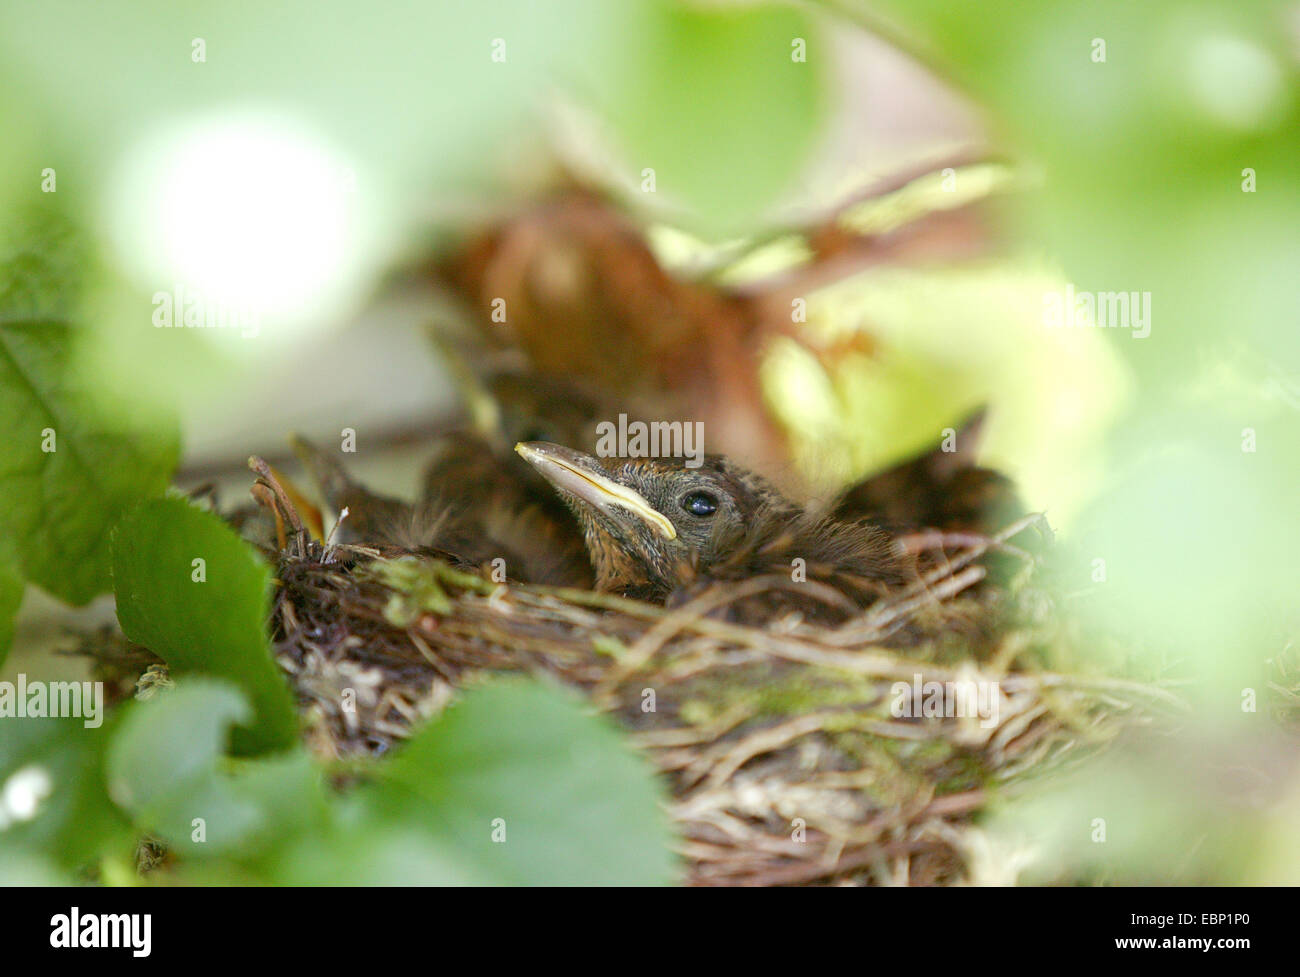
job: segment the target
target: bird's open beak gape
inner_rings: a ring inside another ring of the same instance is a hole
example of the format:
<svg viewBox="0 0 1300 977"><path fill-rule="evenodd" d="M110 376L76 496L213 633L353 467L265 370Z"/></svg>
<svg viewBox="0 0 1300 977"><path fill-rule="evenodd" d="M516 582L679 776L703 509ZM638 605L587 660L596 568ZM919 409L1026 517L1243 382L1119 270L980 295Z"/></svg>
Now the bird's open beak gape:
<svg viewBox="0 0 1300 977"><path fill-rule="evenodd" d="M606 512L615 507L630 513L653 527L666 539L673 540L677 534L672 522L655 509L636 491L588 469L577 462L586 456L566 447L546 442L520 442L515 445L515 451L556 487Z"/></svg>

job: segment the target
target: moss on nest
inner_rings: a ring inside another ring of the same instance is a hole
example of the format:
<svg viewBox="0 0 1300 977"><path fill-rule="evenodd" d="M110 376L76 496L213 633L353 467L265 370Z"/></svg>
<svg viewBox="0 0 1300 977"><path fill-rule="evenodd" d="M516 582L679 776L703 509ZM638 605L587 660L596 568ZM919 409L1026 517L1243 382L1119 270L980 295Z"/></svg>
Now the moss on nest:
<svg viewBox="0 0 1300 977"><path fill-rule="evenodd" d="M1036 778L1094 755L1132 725L1158 723L1181 710L1182 703L1162 686L1104 673L1096 663L1096 640L1062 607L1040 560L1025 560L1010 573L990 575L983 560L1000 540L934 554L920 582L836 627L817 626L790 614L756 628L727 619L728 603L752 597L762 581L715 584L681 606L665 607L589 591L500 583L433 558L313 542L302 534L277 553L271 629L277 659L295 691L309 748L329 761L381 754L454 700L459 689L490 672L526 672L550 677L582 691L595 708L617 718L667 781L689 881L696 884L952 884L1007 880L977 826L981 812L1025 789ZM166 678L156 657L106 630L81 643L121 694L142 695ZM961 686L987 689L994 714L973 714L944 693ZM914 690L933 691L940 715L929 715ZM1279 687L1294 685L1294 669L1279 661Z"/></svg>
<svg viewBox="0 0 1300 977"><path fill-rule="evenodd" d="M1172 695L1156 686L1115 678L1047 670L1046 663L1084 661L1075 629L1041 587L1038 568L1029 565L1002 584L983 579L980 546L937 562L920 587L878 604L845 625L823 629L789 616L758 629L727 620L726 603L753 590L745 584L718 585L673 609L586 591L499 584L432 559L382 556L372 549L308 545L281 555L273 622L278 658L295 686L313 748L329 758L384 751L419 721L446 707L462 684L485 672L524 671L550 676L584 691L596 708L617 717L665 775L693 884L877 883L953 884L978 878L969 825L997 797L1016 790L1029 775L1094 752L1132 723L1148 723L1178 706ZM996 722L974 715L898 716L899 684L982 682L996 694Z"/></svg>

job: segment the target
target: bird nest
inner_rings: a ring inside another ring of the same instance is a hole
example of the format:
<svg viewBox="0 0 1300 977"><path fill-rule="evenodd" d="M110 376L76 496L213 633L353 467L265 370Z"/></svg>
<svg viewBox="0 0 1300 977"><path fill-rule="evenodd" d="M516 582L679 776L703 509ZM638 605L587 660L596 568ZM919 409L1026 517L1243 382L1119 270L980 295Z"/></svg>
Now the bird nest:
<svg viewBox="0 0 1300 977"><path fill-rule="evenodd" d="M791 582L767 577L710 586L679 606L668 607L582 590L502 583L436 559L298 539L280 553L272 625L278 659L295 686L311 747L327 758L381 752L456 698L457 689L495 671L528 672L580 689L594 707L621 724L664 775L690 883L703 885L823 883L940 884L994 881L974 822L995 796L1018 790L1030 775L1088 756L1132 723L1150 723L1169 703L1160 688L1086 673L1084 639L1043 582L1040 561L1025 561L998 583L987 576L985 562L1019 527L994 538L932 541L928 570L912 587L833 627L818 626L793 613L754 627L728 618L728 605Z"/></svg>

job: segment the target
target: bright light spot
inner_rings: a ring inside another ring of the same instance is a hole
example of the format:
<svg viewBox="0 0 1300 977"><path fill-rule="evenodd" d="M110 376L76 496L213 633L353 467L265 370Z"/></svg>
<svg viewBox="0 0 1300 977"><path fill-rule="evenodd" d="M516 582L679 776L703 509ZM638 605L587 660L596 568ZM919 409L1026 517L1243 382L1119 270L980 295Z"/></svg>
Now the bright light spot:
<svg viewBox="0 0 1300 977"><path fill-rule="evenodd" d="M318 136L286 120L259 115L226 116L164 131L135 146L122 165L110 204L109 228L128 269L151 295L180 291L171 314L181 326L185 315L239 327L242 333L292 339L302 325L335 319L358 294L369 256L365 252L354 169Z"/></svg>
<svg viewBox="0 0 1300 977"><path fill-rule="evenodd" d="M1260 129L1276 120L1284 107L1285 84L1282 70L1271 53L1256 44L1239 37L1203 34L1191 45L1189 68L1189 93L1202 110L1223 125L1245 131Z"/></svg>
<svg viewBox="0 0 1300 977"><path fill-rule="evenodd" d="M1052 415L1056 423L1064 430L1075 430L1081 425L1085 415L1082 391L1077 388L1065 386L1058 389L1052 399Z"/></svg>
<svg viewBox="0 0 1300 977"><path fill-rule="evenodd" d="M5 826L12 821L27 821L35 817L40 805L52 792L53 784L47 771L41 767L29 766L16 771L5 783L0 798L0 824Z"/></svg>

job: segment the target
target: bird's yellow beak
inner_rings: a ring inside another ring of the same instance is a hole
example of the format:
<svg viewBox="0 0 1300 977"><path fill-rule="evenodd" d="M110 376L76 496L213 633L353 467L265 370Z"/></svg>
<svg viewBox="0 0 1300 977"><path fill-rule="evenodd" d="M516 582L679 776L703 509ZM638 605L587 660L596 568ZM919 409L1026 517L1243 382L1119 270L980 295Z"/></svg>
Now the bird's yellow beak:
<svg viewBox="0 0 1300 977"><path fill-rule="evenodd" d="M673 540L677 534L674 526L664 515L655 509L636 491L594 471L580 461L590 459L578 452L563 446L546 442L521 442L516 444L515 451L553 485L591 505L606 511L615 506L630 513L651 526L666 539Z"/></svg>

